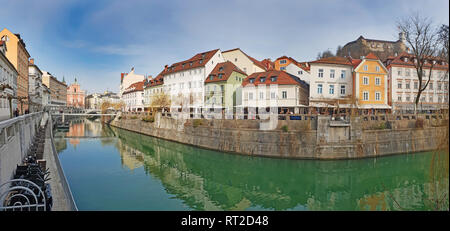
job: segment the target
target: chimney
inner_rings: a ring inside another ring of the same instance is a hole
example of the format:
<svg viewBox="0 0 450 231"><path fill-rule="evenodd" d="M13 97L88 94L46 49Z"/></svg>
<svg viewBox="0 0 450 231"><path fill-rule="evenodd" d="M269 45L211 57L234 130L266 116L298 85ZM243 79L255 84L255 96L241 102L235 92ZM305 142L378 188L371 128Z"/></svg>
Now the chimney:
<svg viewBox="0 0 450 231"><path fill-rule="evenodd" d="M164 67L164 71L166 71L168 67L168 65L165 65Z"/></svg>
<svg viewBox="0 0 450 231"><path fill-rule="evenodd" d="M29 63L34 65L34 58L31 58L29 62Z"/></svg>

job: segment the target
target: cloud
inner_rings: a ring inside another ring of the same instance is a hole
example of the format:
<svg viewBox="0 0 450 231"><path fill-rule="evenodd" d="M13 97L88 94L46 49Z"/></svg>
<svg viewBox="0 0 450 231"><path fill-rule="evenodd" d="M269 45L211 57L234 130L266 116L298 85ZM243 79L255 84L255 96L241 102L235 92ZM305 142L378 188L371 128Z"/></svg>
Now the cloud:
<svg viewBox="0 0 450 231"><path fill-rule="evenodd" d="M87 87L103 91L107 87L118 86L120 72L127 72L134 66L137 73L156 75L161 71L164 65L187 59L199 52L219 48L224 50L238 47L257 59L272 58L287 55L302 61L313 60L319 52L329 49L335 51L336 47L354 40L361 35L368 38L387 40L396 40L398 35L395 26L396 20L414 11L418 11L433 18L436 23L448 23L448 1L413 1L401 0L385 2L381 1L332 0L312 1L286 1L280 2L268 0L252 1L204 1L200 0L150 1L139 0L131 1L114 0L84 1L64 1L42 0L40 1L5 1L0 9L3 23L11 30L22 35L30 52L45 70L72 78L76 76Z"/></svg>

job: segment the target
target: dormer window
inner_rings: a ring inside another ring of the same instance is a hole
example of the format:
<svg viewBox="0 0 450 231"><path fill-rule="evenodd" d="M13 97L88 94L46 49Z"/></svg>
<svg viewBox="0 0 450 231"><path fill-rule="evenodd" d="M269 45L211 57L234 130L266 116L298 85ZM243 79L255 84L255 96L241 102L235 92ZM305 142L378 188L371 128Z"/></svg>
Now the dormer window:
<svg viewBox="0 0 450 231"><path fill-rule="evenodd" d="M223 71L224 69L225 68L221 67L220 66L219 71Z"/></svg>
<svg viewBox="0 0 450 231"><path fill-rule="evenodd" d="M271 78L271 82L275 82L277 80L277 76L272 76Z"/></svg>
<svg viewBox="0 0 450 231"><path fill-rule="evenodd" d="M210 80L213 80L213 75L210 75Z"/></svg>
<svg viewBox="0 0 450 231"><path fill-rule="evenodd" d="M200 65L203 61L203 59L199 61Z"/></svg>
<svg viewBox="0 0 450 231"><path fill-rule="evenodd" d="M219 75L218 73L218 78L221 79L222 79L223 75L221 72Z"/></svg>
<svg viewBox="0 0 450 231"><path fill-rule="evenodd" d="M192 66L193 62L191 60L190 65L191 66Z"/></svg>
<svg viewBox="0 0 450 231"><path fill-rule="evenodd" d="M436 64L436 60L433 60L433 64Z"/></svg>
<svg viewBox="0 0 450 231"><path fill-rule="evenodd" d="M183 63L182 65L183 69L185 67L185 63Z"/></svg>
<svg viewBox="0 0 450 231"><path fill-rule="evenodd" d="M406 56L404 59L404 62L408 62L408 58Z"/></svg>
<svg viewBox="0 0 450 231"><path fill-rule="evenodd" d="M249 81L250 83L254 83L255 79L256 78L250 78Z"/></svg>
<svg viewBox="0 0 450 231"><path fill-rule="evenodd" d="M260 77L260 82L263 83L265 82L266 78L267 77Z"/></svg>
<svg viewBox="0 0 450 231"><path fill-rule="evenodd" d="M205 58L205 53L202 54L202 59Z"/></svg>

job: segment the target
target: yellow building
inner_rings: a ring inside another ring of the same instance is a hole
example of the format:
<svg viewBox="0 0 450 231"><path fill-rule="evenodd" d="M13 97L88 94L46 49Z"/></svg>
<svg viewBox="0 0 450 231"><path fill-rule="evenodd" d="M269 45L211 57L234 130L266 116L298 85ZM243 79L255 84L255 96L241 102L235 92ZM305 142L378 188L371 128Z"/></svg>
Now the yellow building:
<svg viewBox="0 0 450 231"><path fill-rule="evenodd" d="M387 78L388 72L383 63L372 53L369 54L361 59L350 59L354 67L353 76L353 94L356 100L357 108L369 111L371 109L372 112L379 111L385 111L390 109L388 102L388 85Z"/></svg>
<svg viewBox="0 0 450 231"><path fill-rule="evenodd" d="M28 85L29 87L28 78L28 60L30 57L30 55L26 49L26 46L19 34L15 34L8 30L9 29L4 28L0 33L0 37L2 41L6 42L7 50L5 54L9 61L11 62L18 72L17 85L17 96L23 99L22 104L18 100L18 107L21 114L28 109Z"/></svg>

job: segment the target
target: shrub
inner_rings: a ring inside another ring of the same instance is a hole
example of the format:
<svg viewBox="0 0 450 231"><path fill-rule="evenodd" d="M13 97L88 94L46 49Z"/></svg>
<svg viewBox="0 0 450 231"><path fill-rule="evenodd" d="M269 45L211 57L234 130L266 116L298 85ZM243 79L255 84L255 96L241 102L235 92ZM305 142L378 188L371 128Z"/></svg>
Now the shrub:
<svg viewBox="0 0 450 231"><path fill-rule="evenodd" d="M122 118L122 116L119 116L118 119L121 120Z"/></svg>
<svg viewBox="0 0 450 231"><path fill-rule="evenodd" d="M287 125L283 125L281 128L284 132L288 132L288 126Z"/></svg>
<svg viewBox="0 0 450 231"><path fill-rule="evenodd" d="M198 126L203 124L202 120L200 119L194 119L193 124L193 126L194 128Z"/></svg>
<svg viewBox="0 0 450 231"><path fill-rule="evenodd" d="M147 122L153 123L155 120L156 119L152 116L146 116L142 118L142 121Z"/></svg>
<svg viewBox="0 0 450 231"><path fill-rule="evenodd" d="M137 116L131 116L130 119L137 119Z"/></svg>
<svg viewBox="0 0 450 231"><path fill-rule="evenodd" d="M424 120L422 118L418 118L415 123L415 127L418 128L423 128L424 126Z"/></svg>

